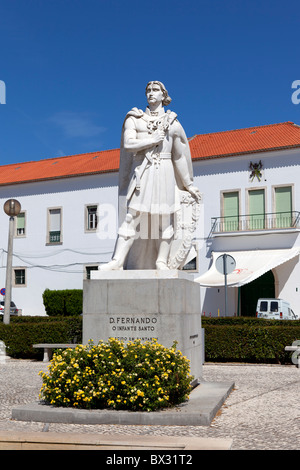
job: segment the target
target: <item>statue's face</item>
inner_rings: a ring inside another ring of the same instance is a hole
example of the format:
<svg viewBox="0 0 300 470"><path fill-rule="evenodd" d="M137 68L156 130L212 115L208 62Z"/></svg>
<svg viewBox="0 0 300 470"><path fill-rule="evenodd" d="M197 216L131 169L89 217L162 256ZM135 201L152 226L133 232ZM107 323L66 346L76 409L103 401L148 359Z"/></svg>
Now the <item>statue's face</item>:
<svg viewBox="0 0 300 470"><path fill-rule="evenodd" d="M164 94L159 85L154 83L150 83L147 88L146 93L148 103L151 104L161 103L164 99Z"/></svg>

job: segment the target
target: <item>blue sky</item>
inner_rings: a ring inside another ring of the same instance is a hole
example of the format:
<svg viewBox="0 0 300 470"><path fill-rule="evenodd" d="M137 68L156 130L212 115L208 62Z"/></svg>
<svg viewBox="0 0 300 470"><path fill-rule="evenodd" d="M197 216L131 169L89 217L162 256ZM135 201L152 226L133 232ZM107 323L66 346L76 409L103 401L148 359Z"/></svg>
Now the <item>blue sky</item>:
<svg viewBox="0 0 300 470"><path fill-rule="evenodd" d="M6 104L0 104L0 165L109 149L119 147L122 122L128 110L135 106L145 109L146 103L144 91L148 80L161 80L172 98L170 108L177 113L188 137L198 134L290 121L300 124L300 105L292 103L292 82L300 79L299 56L299 3L294 0L158 0L146 1L128 0L0 0L0 80L5 84Z"/></svg>

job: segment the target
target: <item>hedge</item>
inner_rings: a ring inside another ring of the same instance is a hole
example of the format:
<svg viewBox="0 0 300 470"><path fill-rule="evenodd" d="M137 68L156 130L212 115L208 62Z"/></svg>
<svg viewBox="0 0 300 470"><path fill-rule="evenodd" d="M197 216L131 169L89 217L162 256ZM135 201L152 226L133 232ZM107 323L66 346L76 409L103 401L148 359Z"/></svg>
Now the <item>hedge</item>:
<svg viewBox="0 0 300 470"><path fill-rule="evenodd" d="M285 351L285 346L291 345L294 341L300 339L300 321L280 321L241 317L223 318L206 318L202 317L202 326L205 330L205 361L222 362L274 363L291 364L291 352Z"/></svg>
<svg viewBox="0 0 300 470"><path fill-rule="evenodd" d="M43 294L43 301L47 315L52 316L68 316L79 315L82 313L83 299L83 289L76 289L54 290L46 289Z"/></svg>
<svg viewBox="0 0 300 470"><path fill-rule="evenodd" d="M31 345L38 343L81 343L82 339L82 316L62 318L60 317L55 318L43 317L11 317L11 322L7 325L0 322L0 340L4 341L7 355L13 358L34 359L41 359L43 356L43 350L35 349Z"/></svg>
<svg viewBox="0 0 300 470"><path fill-rule="evenodd" d="M216 325L221 326L228 325L238 325L257 326L261 327L270 326L279 326L283 328L286 327L294 327L300 325L300 320L271 320L262 318L250 317L212 317L202 316L202 326L207 325Z"/></svg>
<svg viewBox="0 0 300 470"><path fill-rule="evenodd" d="M205 362L234 362L291 364L291 352L285 351L285 346L291 345L295 340L300 340L300 321L290 321L270 320L242 317L202 317L202 326L205 330ZM32 348L33 344L43 342L55 343L60 342L71 342L80 343L82 339L82 316L66 317L41 316L31 317L11 317L10 325L4 325L0 320L0 338L6 345L8 355L15 358L22 358L41 359L43 355L42 350L36 350Z"/></svg>

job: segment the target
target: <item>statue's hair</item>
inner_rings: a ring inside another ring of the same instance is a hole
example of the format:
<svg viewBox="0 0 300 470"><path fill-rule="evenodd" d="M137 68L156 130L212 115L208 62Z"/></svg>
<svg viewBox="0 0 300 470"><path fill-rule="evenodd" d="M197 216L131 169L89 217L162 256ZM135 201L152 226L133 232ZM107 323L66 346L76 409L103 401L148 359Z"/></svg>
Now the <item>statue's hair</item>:
<svg viewBox="0 0 300 470"><path fill-rule="evenodd" d="M169 97L168 92L165 87L163 83L159 81L149 81L146 87L146 91L147 93L147 89L150 84L155 84L159 85L164 95L164 99L162 103L164 107L170 104L172 100L170 96Z"/></svg>

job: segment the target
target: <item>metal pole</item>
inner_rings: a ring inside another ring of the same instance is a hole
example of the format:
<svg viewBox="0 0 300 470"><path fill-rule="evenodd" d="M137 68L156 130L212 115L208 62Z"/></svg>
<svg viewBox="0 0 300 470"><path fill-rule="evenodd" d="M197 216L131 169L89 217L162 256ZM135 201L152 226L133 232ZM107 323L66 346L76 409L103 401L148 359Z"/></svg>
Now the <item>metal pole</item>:
<svg viewBox="0 0 300 470"><path fill-rule="evenodd" d="M10 306L11 302L12 280L12 267L13 245L13 239L14 221L14 217L10 215L9 222L8 248L7 257L6 277L5 296L4 311L3 324L10 324Z"/></svg>
<svg viewBox="0 0 300 470"><path fill-rule="evenodd" d="M227 315L227 254L224 254L223 257L224 277L225 275L225 318Z"/></svg>

